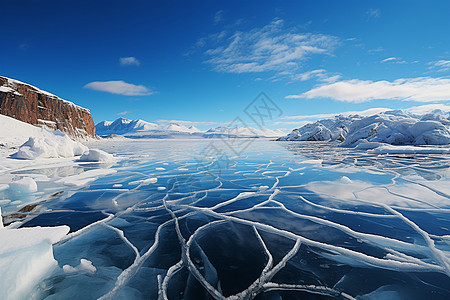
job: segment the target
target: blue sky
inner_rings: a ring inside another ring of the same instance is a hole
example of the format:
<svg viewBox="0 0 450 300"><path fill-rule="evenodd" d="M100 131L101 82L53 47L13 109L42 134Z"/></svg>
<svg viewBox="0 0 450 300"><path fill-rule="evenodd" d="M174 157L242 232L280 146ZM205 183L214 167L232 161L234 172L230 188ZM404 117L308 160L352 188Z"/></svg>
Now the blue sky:
<svg viewBox="0 0 450 300"><path fill-rule="evenodd" d="M151 121L178 120L204 129L229 122L239 116L251 125L243 110L261 91L265 92L282 111L282 116L266 123L266 127L289 130L311 119L305 116L365 110L373 107L402 108L432 104L450 105L450 40L448 36L450 1L321 1L163 1L159 2L149 1L17 1L2 1L0 52L0 75L26 82L90 109L95 122L123 117Z"/></svg>

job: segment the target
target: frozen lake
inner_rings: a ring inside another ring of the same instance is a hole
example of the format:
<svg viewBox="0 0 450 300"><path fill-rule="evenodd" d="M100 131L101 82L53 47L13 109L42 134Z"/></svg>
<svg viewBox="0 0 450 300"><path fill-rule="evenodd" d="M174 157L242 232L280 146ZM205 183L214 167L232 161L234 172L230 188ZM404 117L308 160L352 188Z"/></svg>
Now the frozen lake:
<svg viewBox="0 0 450 300"><path fill-rule="evenodd" d="M277 142L265 140L223 141L219 140L142 140L98 142L90 145L115 154L120 160L114 165L85 164L49 168L39 168L16 172L50 177L56 180L39 185L40 189L34 197L44 200L23 226L39 226L70 225L72 234L53 248L59 268L39 285L39 298L54 299L210 299L329 299L450 299L450 156L439 154L378 155L367 151L340 148L333 144L313 142ZM101 175L97 180L84 182L77 174L87 170Z"/></svg>

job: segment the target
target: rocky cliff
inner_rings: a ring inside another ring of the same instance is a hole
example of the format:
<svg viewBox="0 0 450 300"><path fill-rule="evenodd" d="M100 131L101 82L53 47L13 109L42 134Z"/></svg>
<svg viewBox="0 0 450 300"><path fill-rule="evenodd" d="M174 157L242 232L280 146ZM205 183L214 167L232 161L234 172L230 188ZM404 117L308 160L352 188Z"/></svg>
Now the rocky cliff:
<svg viewBox="0 0 450 300"><path fill-rule="evenodd" d="M19 81L0 76L0 114L12 117L21 121L38 126L46 126L53 129L58 129L75 138L83 138L89 136L95 136L95 126L89 110L76 105L71 102L62 99L56 96L32 86Z"/></svg>

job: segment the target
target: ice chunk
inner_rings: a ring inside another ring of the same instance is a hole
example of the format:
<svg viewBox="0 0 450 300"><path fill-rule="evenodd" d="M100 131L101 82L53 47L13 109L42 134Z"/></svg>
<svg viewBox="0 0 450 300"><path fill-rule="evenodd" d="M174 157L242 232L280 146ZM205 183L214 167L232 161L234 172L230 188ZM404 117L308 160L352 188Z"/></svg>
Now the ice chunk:
<svg viewBox="0 0 450 300"><path fill-rule="evenodd" d="M158 171L162 171L167 170L165 168L161 167L156 167L158 168L154 168Z"/></svg>
<svg viewBox="0 0 450 300"><path fill-rule="evenodd" d="M351 183L352 183L352 180L346 176L342 176L341 179L341 183L346 183L344 184Z"/></svg>
<svg viewBox="0 0 450 300"><path fill-rule="evenodd" d="M163 191L161 190L166 190L166 187L162 186L158 186L160 187L157 187L157 190Z"/></svg>
<svg viewBox="0 0 450 300"><path fill-rule="evenodd" d="M114 161L114 159L113 155L101 150L97 149L90 149L82 155L80 159L80 161L89 162L110 162Z"/></svg>
<svg viewBox="0 0 450 300"><path fill-rule="evenodd" d="M0 192L8 189L9 187L9 185L7 184L0 184Z"/></svg>
<svg viewBox="0 0 450 300"><path fill-rule="evenodd" d="M74 186L84 186L102 176L108 175L117 172L116 170L110 169L93 169L95 170L90 170L77 175L70 176L62 178L54 182L59 183L61 183L65 185Z"/></svg>
<svg viewBox="0 0 450 300"><path fill-rule="evenodd" d="M147 178L149 179L140 180L129 182L129 185L140 185L138 184L144 185L148 185L154 183L156 183L158 179L156 178Z"/></svg>
<svg viewBox="0 0 450 300"><path fill-rule="evenodd" d="M60 226L56 227L38 227L14 229L4 228L0 229L0 269L7 272L6 276L0 276L0 299L8 299L12 300L19 299L28 299L33 288L55 268L57 264L53 256L52 244L61 240L71 229L67 226Z"/></svg>
<svg viewBox="0 0 450 300"><path fill-rule="evenodd" d="M95 273L97 269L95 268L97 267L93 266L92 262L86 259L81 259L79 265L75 267L73 267L69 265L64 265L63 267L63 271L66 273L73 273L77 272L82 271L90 273Z"/></svg>
<svg viewBox="0 0 450 300"><path fill-rule="evenodd" d="M4 228L3 224L2 215L1 206L0 208L0 229Z"/></svg>
<svg viewBox="0 0 450 300"><path fill-rule="evenodd" d="M44 131L44 137L31 137L19 148L18 152L13 155L14 158L23 159L29 159L29 160L41 158L47 158L70 157L81 155L89 149L80 143L72 140L68 136L61 132L56 132Z"/></svg>
<svg viewBox="0 0 450 300"><path fill-rule="evenodd" d="M32 193L37 191L37 185L35 181L31 178L29 177L25 177L15 181L14 181L9 184L10 188L10 190L16 193L24 194L25 193Z"/></svg>

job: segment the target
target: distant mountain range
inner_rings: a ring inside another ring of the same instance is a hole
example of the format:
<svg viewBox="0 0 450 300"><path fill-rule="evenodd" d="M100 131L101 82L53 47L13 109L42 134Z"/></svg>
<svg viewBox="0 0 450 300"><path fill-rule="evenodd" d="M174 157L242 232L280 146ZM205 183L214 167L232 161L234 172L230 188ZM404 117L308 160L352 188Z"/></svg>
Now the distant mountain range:
<svg viewBox="0 0 450 300"><path fill-rule="evenodd" d="M97 135L121 135L130 138L207 138L230 137L254 138L263 137L277 138L286 134L280 130L258 129L250 127L226 127L228 126L215 127L205 131L200 130L194 126L190 126L188 127L181 124L175 123L160 124L152 123L142 120L133 120L124 118L120 118L112 122L110 121L103 121L95 125Z"/></svg>

